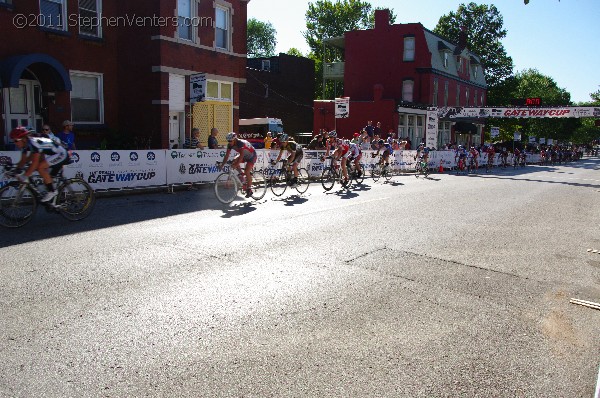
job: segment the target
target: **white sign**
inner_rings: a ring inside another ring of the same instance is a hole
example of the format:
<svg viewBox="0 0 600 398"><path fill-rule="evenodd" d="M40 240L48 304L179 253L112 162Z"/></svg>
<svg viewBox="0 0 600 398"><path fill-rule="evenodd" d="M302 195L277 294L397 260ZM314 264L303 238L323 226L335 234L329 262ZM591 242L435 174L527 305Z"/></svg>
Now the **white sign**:
<svg viewBox="0 0 600 398"><path fill-rule="evenodd" d="M521 139L521 133L519 132L515 132L514 135L514 141L520 141Z"/></svg>
<svg viewBox="0 0 600 398"><path fill-rule="evenodd" d="M529 143L536 143L536 137L529 137Z"/></svg>
<svg viewBox="0 0 600 398"><path fill-rule="evenodd" d="M349 116L349 106L350 98L348 97L344 97L340 98L335 98L335 118L348 118Z"/></svg>
<svg viewBox="0 0 600 398"><path fill-rule="evenodd" d="M506 118L572 118L595 117L600 116L600 107L570 107L566 106L562 107L526 108L528 107L515 108L493 107L489 108L471 107L449 107L437 108L438 118L485 118L489 117Z"/></svg>
<svg viewBox="0 0 600 398"><path fill-rule="evenodd" d="M190 75L190 104L193 104L197 102L201 102L205 100L206 88L206 76L203 72L198 74Z"/></svg>
<svg viewBox="0 0 600 398"><path fill-rule="evenodd" d="M547 141L548 145L553 145L553 139L549 138Z"/></svg>
<svg viewBox="0 0 600 398"><path fill-rule="evenodd" d="M427 111L426 139L426 146L430 148L437 148L438 142L438 118L435 109Z"/></svg>
<svg viewBox="0 0 600 398"><path fill-rule="evenodd" d="M540 138L540 144L545 144L546 142L546 138Z"/></svg>
<svg viewBox="0 0 600 398"><path fill-rule="evenodd" d="M500 133L500 128L498 127L491 127L491 136L492 138L496 138L499 137Z"/></svg>

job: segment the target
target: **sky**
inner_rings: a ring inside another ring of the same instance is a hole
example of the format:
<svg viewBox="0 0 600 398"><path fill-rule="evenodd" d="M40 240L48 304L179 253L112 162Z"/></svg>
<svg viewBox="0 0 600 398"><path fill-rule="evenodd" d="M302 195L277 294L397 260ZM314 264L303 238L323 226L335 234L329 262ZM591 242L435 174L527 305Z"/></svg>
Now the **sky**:
<svg viewBox="0 0 600 398"><path fill-rule="evenodd" d="M590 93L600 91L600 0L532 0L525 6L523 0L497 0L495 1L474 1L478 4L494 4L503 17L507 35L502 41L507 54L513 58L514 73L527 69L536 69L541 73L554 79L558 86L571 94L571 99L574 103L591 101ZM295 47L305 54L310 51L302 33L306 28L305 15L309 2L300 0L251 0L248 4L248 18L255 18L260 21L271 23L277 32L277 52L287 52L289 48ZM460 4L467 4L471 1L437 0L367 0L373 7L392 8L397 16L395 23L413 23L420 22L426 29L433 30L441 16L457 10Z"/></svg>

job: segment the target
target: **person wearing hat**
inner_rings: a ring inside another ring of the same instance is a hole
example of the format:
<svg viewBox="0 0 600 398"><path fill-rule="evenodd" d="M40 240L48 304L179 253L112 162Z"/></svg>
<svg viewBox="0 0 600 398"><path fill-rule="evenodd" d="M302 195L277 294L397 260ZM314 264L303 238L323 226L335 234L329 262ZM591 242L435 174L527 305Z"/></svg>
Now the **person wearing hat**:
<svg viewBox="0 0 600 398"><path fill-rule="evenodd" d="M68 150L76 150L75 141L75 137L73 131L73 127L74 127L73 123L69 120L65 120L62 125L64 130L56 135L65 145Z"/></svg>

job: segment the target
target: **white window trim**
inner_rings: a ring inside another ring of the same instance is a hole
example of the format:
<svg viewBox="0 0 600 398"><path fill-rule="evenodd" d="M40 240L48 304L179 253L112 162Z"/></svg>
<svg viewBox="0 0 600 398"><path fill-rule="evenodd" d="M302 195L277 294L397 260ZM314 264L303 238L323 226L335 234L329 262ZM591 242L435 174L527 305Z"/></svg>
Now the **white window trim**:
<svg viewBox="0 0 600 398"><path fill-rule="evenodd" d="M213 3L214 7L215 25L214 29L216 33L216 15L217 9L221 9L226 11L228 17L227 26L227 48L217 47L216 34L213 44L214 49L220 51L229 52L233 52L232 38L233 34L233 17L234 13L232 4L225 1L220 1L218 0Z"/></svg>
<svg viewBox="0 0 600 398"><path fill-rule="evenodd" d="M62 27L51 26L41 25L47 29L51 29L59 31L67 31L68 24L67 17L67 0L39 0L38 2L40 13L40 17L42 16L41 7L41 1L48 1L54 3L59 3L62 5L61 16L61 21ZM56 21L50 21L53 23Z"/></svg>
<svg viewBox="0 0 600 398"><path fill-rule="evenodd" d="M103 36L102 26L103 24L102 23L98 23L97 30L98 28L98 34L96 35L92 35L88 33L84 32L81 31L81 26L79 29L79 34L84 36L98 38L102 38ZM102 0L95 0L97 9L96 11L97 15L96 15L100 20L100 18L102 14ZM78 10L82 8L78 5Z"/></svg>
<svg viewBox="0 0 600 398"><path fill-rule="evenodd" d="M207 79L207 87L209 82L212 83L217 83L218 85L218 97L208 97L208 91L207 93L206 100L224 102L229 102L233 103L234 89L234 83L232 82L223 81L217 80ZM231 87L231 97L233 98L223 98L222 95L222 87L224 84L232 86Z"/></svg>
<svg viewBox="0 0 600 398"><path fill-rule="evenodd" d="M191 37L190 39L184 38L179 37L179 25L175 30L174 34L176 39L188 43L198 43L198 33L197 26L193 23L192 23L190 35ZM198 14L198 2L195 0L190 0L190 17L192 21ZM175 17L179 20L179 0L176 1Z"/></svg>
<svg viewBox="0 0 600 398"><path fill-rule="evenodd" d="M102 73L88 72L84 71L71 70L69 73L70 77L77 76L88 77L92 77L97 78L98 86L99 115L99 122L79 121L73 118L73 114L71 112L71 120L75 123L94 125L99 125L104 124L104 95L103 82L104 74ZM69 101L71 105L71 94L70 96Z"/></svg>

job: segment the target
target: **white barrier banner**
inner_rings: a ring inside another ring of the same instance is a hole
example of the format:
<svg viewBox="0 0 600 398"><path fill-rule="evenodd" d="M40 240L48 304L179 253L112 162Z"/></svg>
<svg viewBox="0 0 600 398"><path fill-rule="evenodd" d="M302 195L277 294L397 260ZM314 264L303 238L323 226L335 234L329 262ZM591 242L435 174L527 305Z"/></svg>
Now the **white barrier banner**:
<svg viewBox="0 0 600 398"><path fill-rule="evenodd" d="M149 186L164 186L166 182L165 150L141 150L87 151L72 151L72 157L73 163L64 167L64 176L68 178L77 176L89 183L95 189L135 188Z"/></svg>
<svg viewBox="0 0 600 398"><path fill-rule="evenodd" d="M179 150L166 150L166 178L168 185L177 184L207 182L213 182L219 173L216 163L222 160L225 154L225 149L207 149L203 150L189 149L183 149Z"/></svg>

